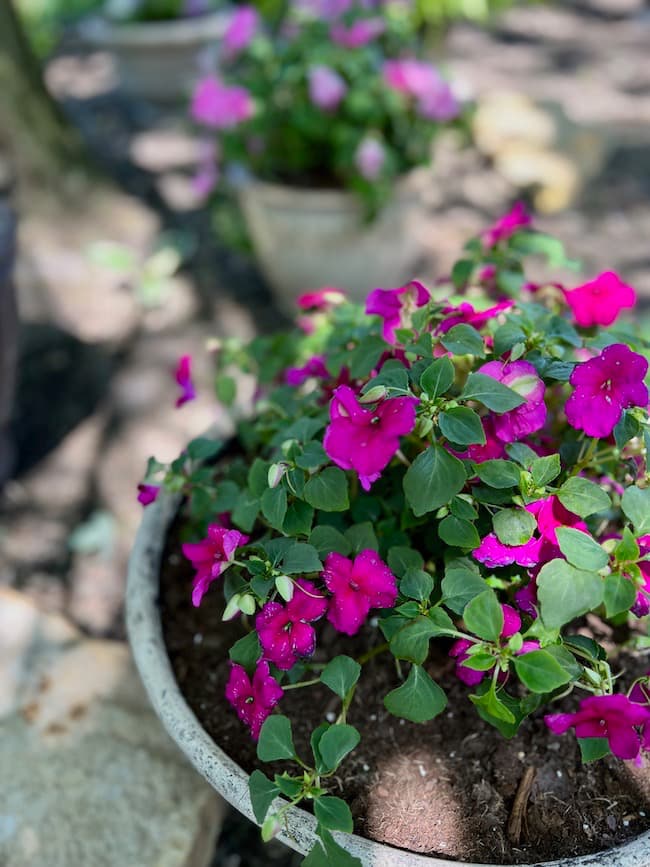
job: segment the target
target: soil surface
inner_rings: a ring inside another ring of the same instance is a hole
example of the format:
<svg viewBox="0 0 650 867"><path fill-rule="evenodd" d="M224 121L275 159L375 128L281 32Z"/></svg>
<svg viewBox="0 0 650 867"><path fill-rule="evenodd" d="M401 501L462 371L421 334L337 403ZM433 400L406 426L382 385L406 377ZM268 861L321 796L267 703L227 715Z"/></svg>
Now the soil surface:
<svg viewBox="0 0 650 867"><path fill-rule="evenodd" d="M518 735L509 742L478 717L467 697L469 690L456 679L443 643L433 650L427 666L431 675L443 686L450 700L446 712L426 725L416 725L393 717L383 708L382 697L399 683L393 659L387 653L367 663L347 719L359 729L363 739L333 780L332 793L344 797L352 807L357 833L412 851L485 863L522 864L599 851L634 837L650 828L650 766L639 767L610 758L586 766L581 763L578 744L572 733L559 738L548 731L540 713L524 723ZM254 744L223 696L228 672L227 649L243 633L241 624L221 622L222 597L217 587L207 594L198 610L190 603L191 567L178 555L177 530L172 531L163 562L160 600L166 644L175 674L188 703L213 739L248 772L257 767L269 770L257 760ZM327 688L317 686L287 692L279 707L292 721L298 753L309 758L309 733L325 718L332 720L340 702ZM340 652L354 656L381 640L378 631L370 626L353 639L341 637L327 623L320 623L317 659L326 660ZM632 678L645 670L642 661L620 660ZM575 709L576 697L566 698L561 709ZM292 769L278 763L277 771Z"/></svg>

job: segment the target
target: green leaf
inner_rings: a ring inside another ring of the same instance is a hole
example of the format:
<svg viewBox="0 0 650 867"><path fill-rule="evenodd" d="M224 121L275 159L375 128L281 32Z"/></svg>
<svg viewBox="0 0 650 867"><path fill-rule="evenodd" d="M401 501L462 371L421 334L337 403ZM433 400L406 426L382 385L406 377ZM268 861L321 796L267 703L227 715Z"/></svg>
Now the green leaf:
<svg viewBox="0 0 650 867"><path fill-rule="evenodd" d="M518 485L521 477L521 471L518 465L513 462L501 459L485 461L476 465L476 473L483 482L493 488L500 489L504 489Z"/></svg>
<svg viewBox="0 0 650 867"><path fill-rule="evenodd" d="M555 267L572 267L572 260L568 259L563 243L558 239L545 233L534 231L526 231L518 230L508 241L510 248L525 255L538 254L546 257L550 266Z"/></svg>
<svg viewBox="0 0 650 867"><path fill-rule="evenodd" d="M534 484L539 487L543 487L556 478L561 473L561 463L559 454L554 454L536 459L532 462L531 468L531 472Z"/></svg>
<svg viewBox="0 0 650 867"><path fill-rule="evenodd" d="M407 570L399 583L399 589L401 594L409 598L421 601L429 598L434 586L433 577L421 569L416 569L412 568Z"/></svg>
<svg viewBox="0 0 650 867"><path fill-rule="evenodd" d="M467 549L476 549L480 544L480 538L474 524L469 521L450 515L441 521L438 528L438 532L441 539L447 544L453 547L457 547Z"/></svg>
<svg viewBox="0 0 650 867"><path fill-rule="evenodd" d="M378 551L379 547L378 541L372 524L366 521L352 526L345 531L345 535L352 547L352 552L356 554L363 550L368 549Z"/></svg>
<svg viewBox="0 0 650 867"><path fill-rule="evenodd" d="M279 787L273 782L266 777L266 775L259 770L254 770L249 779L249 793L253 812L258 823L262 824L271 805L280 792Z"/></svg>
<svg viewBox="0 0 650 867"><path fill-rule="evenodd" d="M538 693L549 693L570 681L571 676L550 653L544 650L535 650L514 658L514 664L517 675L525 686L533 692Z"/></svg>
<svg viewBox="0 0 650 867"><path fill-rule="evenodd" d="M579 616L597 608L603 599L604 583L599 573L578 569L563 559L554 559L542 567L537 579L538 595L542 620L545 626L552 628L559 628Z"/></svg>
<svg viewBox="0 0 650 867"><path fill-rule="evenodd" d="M317 572L322 570L322 564L317 551L311 544L303 543L294 543L288 550L284 557L282 567L284 572L288 574L305 573Z"/></svg>
<svg viewBox="0 0 650 867"><path fill-rule="evenodd" d="M583 518L607 510L611 504L609 495L595 483L581 477L573 476L566 481L558 491L558 497L565 508Z"/></svg>
<svg viewBox="0 0 650 867"><path fill-rule="evenodd" d="M420 385L423 390L430 398L434 399L441 396L446 393L453 384L455 377L455 369L453 364L447 356L443 356L430 364L422 374L420 378Z"/></svg>
<svg viewBox="0 0 650 867"><path fill-rule="evenodd" d="M642 429L638 420L630 411L625 411L620 420L614 429L614 434L616 445L621 450L629 440L639 435Z"/></svg>
<svg viewBox="0 0 650 867"><path fill-rule="evenodd" d="M343 831L341 832L352 833L353 829L353 821L350 809L345 801L340 798L333 796L323 796L314 800L314 813L319 823L324 827L330 830Z"/></svg>
<svg viewBox="0 0 650 867"><path fill-rule="evenodd" d="M345 655L339 655L331 660L326 666L321 673L320 680L343 700L354 684L356 684L361 672L361 666L354 660L350 657Z"/></svg>
<svg viewBox="0 0 650 867"><path fill-rule="evenodd" d="M485 581L481 576L476 565L467 560L457 559L448 563L442 583L442 600L446 606L458 614L462 614L467 603L487 589Z"/></svg>
<svg viewBox="0 0 650 867"><path fill-rule="evenodd" d="M393 546L388 550L387 562L390 569L398 578L402 578L408 570L412 569L421 570L424 564L423 558L419 552L411 548L404 546Z"/></svg>
<svg viewBox="0 0 650 867"><path fill-rule="evenodd" d="M282 531L284 521L287 510L287 495L286 491L283 487L279 486L275 488L267 488L261 498L261 506L263 515L273 528Z"/></svg>
<svg viewBox="0 0 650 867"><path fill-rule="evenodd" d="M483 338L477 330L470 325L462 323L452 327L449 331L444 334L441 339L443 346L455 355L470 355L483 358L485 355L485 347Z"/></svg>
<svg viewBox="0 0 650 867"><path fill-rule="evenodd" d="M226 406L232 406L235 400L237 392L237 383L233 377L226 375L220 375L215 380L215 390L217 398L220 402Z"/></svg>
<svg viewBox="0 0 650 867"><path fill-rule="evenodd" d="M502 608L493 589L487 589L470 601L466 606L463 613L463 619L468 631L486 640L495 641L500 637L504 621Z"/></svg>
<svg viewBox="0 0 650 867"><path fill-rule="evenodd" d="M322 760L328 771L334 771L340 763L358 744L360 740L360 735L356 728L347 724L331 725L321 736L318 747Z"/></svg>
<svg viewBox="0 0 650 867"><path fill-rule="evenodd" d="M366 377L376 366L379 359L386 348L386 344L381 338L371 335L362 340L351 354L349 362L350 370L350 374L353 379Z"/></svg>
<svg viewBox="0 0 650 867"><path fill-rule="evenodd" d="M505 735L510 738L516 731L517 721L515 714L505 701L506 698L512 698L503 692L504 701L498 696L492 683L491 682L489 688L484 692L471 695L469 697L472 703L476 705L481 716L501 730L500 722L515 726L515 730L510 734Z"/></svg>
<svg viewBox="0 0 650 867"><path fill-rule="evenodd" d="M313 441L307 443L304 447L302 455L298 455L295 460L296 465L301 468L307 470L312 470L329 463L329 458L322 445L318 441Z"/></svg>
<svg viewBox="0 0 650 867"><path fill-rule="evenodd" d="M261 728L257 748L257 755L260 760L265 762L293 758L295 754L290 720L286 716L273 714L266 719Z"/></svg>
<svg viewBox="0 0 650 867"><path fill-rule="evenodd" d="M247 533L250 533L258 516L260 507L260 502L259 498L253 495L247 490L241 493L233 510L231 515L232 521L238 528Z"/></svg>
<svg viewBox="0 0 650 867"><path fill-rule="evenodd" d="M261 656L261 648L257 633L253 631L241 638L229 649L229 657L233 662L242 666L250 673Z"/></svg>
<svg viewBox="0 0 650 867"><path fill-rule="evenodd" d="M413 665L405 682L399 687L388 693L384 699L384 704L387 710L395 716L417 723L427 722L442 712L447 704L447 698L443 690L431 678L423 668L418 665Z"/></svg>
<svg viewBox="0 0 650 867"><path fill-rule="evenodd" d="M616 546L614 551L617 562L636 563L640 556L640 549L634 536L629 527L624 527L622 537Z"/></svg>
<svg viewBox="0 0 650 867"><path fill-rule="evenodd" d="M250 467L247 478L250 492L256 497L260 497L268 487L268 472L270 463L259 458L255 458Z"/></svg>
<svg viewBox="0 0 650 867"><path fill-rule="evenodd" d="M348 557L353 547L350 542L341 532L330 526L326 525L320 525L314 528L309 538L309 543L316 548L319 557L324 557L329 553L336 552Z"/></svg>
<svg viewBox="0 0 650 867"><path fill-rule="evenodd" d="M615 615L629 610L635 602L637 593L636 588L633 582L619 573L614 573L607 576L604 583L604 595L603 599L607 617L614 617Z"/></svg>
<svg viewBox="0 0 650 867"><path fill-rule="evenodd" d="M556 531L557 538L560 549L570 563L576 567L590 571L599 571L608 565L609 558L604 549L587 533L568 527L558 527Z"/></svg>
<svg viewBox="0 0 650 867"><path fill-rule="evenodd" d="M341 469L334 467L329 467L314 475L305 483L304 498L314 508L329 512L343 511L349 508L348 489L348 483L346 475Z"/></svg>
<svg viewBox="0 0 650 867"><path fill-rule="evenodd" d="M457 496L452 499L449 505L451 513L456 517L472 521L476 520L478 517L478 513L471 503L461 496Z"/></svg>
<svg viewBox="0 0 650 867"><path fill-rule="evenodd" d="M470 373L460 398L466 400L472 399L481 402L489 409L498 413L503 413L521 406L527 401L516 392L490 376L478 373Z"/></svg>
<svg viewBox="0 0 650 867"><path fill-rule="evenodd" d="M388 388L393 388L403 392L408 388L408 372L403 363L396 359L390 359L383 364L378 375L374 377L366 384L362 390L364 394L376 386L382 385Z"/></svg>
<svg viewBox="0 0 650 867"><path fill-rule="evenodd" d="M578 742L581 752L581 756L583 763L587 763L598 760L607 756L610 754L610 748L608 738L597 738L578 738Z"/></svg>
<svg viewBox="0 0 650 867"><path fill-rule="evenodd" d="M650 488L646 488L642 489L636 486L630 486L625 491L622 498L621 505L625 516L630 520L634 527L637 534L642 535L650 533Z"/></svg>
<svg viewBox="0 0 650 867"><path fill-rule="evenodd" d="M408 502L417 518L446 504L463 489L466 479L465 468L461 462L442 447L434 444L418 455L405 474L403 484L405 495Z"/></svg>
<svg viewBox="0 0 650 867"><path fill-rule="evenodd" d="M505 450L509 457L527 470L529 470L532 464L537 458L537 453L523 443L515 442L506 445Z"/></svg>
<svg viewBox="0 0 650 867"><path fill-rule="evenodd" d="M441 633L428 616L419 615L397 631L390 641L390 650L397 659L404 659L420 665L427 658L429 649L429 642L432 637Z"/></svg>
<svg viewBox="0 0 650 867"><path fill-rule="evenodd" d="M290 778L286 772L281 775L276 774L274 778L275 783L283 794L292 799L298 796L303 787L303 779L299 778Z"/></svg>
<svg viewBox="0 0 650 867"><path fill-rule="evenodd" d="M314 509L302 500L295 500L289 506L287 510L282 529L285 534L292 536L309 535L314 517Z"/></svg>
<svg viewBox="0 0 650 867"><path fill-rule="evenodd" d="M310 743L315 763L316 770L320 773L325 773L327 769L324 764L320 752L319 747L320 741L323 735L331 726L328 722L324 722L313 731L310 738Z"/></svg>
<svg viewBox="0 0 650 867"><path fill-rule="evenodd" d="M321 826L317 826L317 831L324 845L327 857L327 861L325 867L362 867L361 860L353 856L337 843L331 833L326 829Z"/></svg>
<svg viewBox="0 0 650 867"><path fill-rule="evenodd" d="M496 358L511 350L515 345L526 341L527 336L519 324L512 321L508 321L497 328L494 334L494 342L493 353Z"/></svg>
<svg viewBox="0 0 650 867"><path fill-rule="evenodd" d="M465 287L473 272L474 268L474 262L470 259L460 259L453 266L451 274L451 278L455 288L459 291Z"/></svg>
<svg viewBox="0 0 650 867"><path fill-rule="evenodd" d="M480 418L471 408L458 406L440 413L438 419L441 432L448 440L459 445L486 444L486 436Z"/></svg>
<svg viewBox="0 0 650 867"><path fill-rule="evenodd" d="M493 517L493 528L498 538L504 545L517 546L523 545L530 540L537 526L535 518L531 513L524 509L504 509L496 513Z"/></svg>
<svg viewBox="0 0 650 867"><path fill-rule="evenodd" d="M223 448L223 442L205 437L199 437L191 440L187 447L187 454L193 460L206 461L216 456Z"/></svg>

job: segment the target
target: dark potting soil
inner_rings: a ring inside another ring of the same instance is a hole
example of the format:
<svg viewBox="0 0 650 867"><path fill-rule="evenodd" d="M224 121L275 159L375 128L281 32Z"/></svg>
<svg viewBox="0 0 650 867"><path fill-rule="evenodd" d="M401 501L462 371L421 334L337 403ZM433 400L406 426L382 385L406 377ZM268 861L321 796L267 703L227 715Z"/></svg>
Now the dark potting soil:
<svg viewBox="0 0 650 867"><path fill-rule="evenodd" d="M356 833L412 851L483 863L522 864L600 851L630 839L650 829L650 768L609 758L585 766L581 763L579 747L572 733L557 738L546 729L541 713L524 722L517 736L509 741L480 719L467 697L469 690L456 679L443 645L426 664L431 675L444 687L450 700L447 709L430 723L418 725L396 719L383 708L382 697L399 683L394 661L386 653L366 664L347 719L361 731L362 741L330 782L332 793L346 798L353 811ZM173 669L189 705L214 740L248 772L258 767L270 771L256 759L255 745L223 696L228 673L227 650L243 632L242 624L221 622L222 597L216 586L207 594L198 610L190 602L191 567L178 553L177 532L172 531L163 560L160 601L165 639ZM309 758L309 734L329 714L332 721L340 703L328 689L318 686L288 691L279 707L292 721L298 753ZM353 639L338 635L327 623L320 623L318 660L324 661L341 652L353 656L381 641L378 631L369 626ZM618 663L633 677L643 674L648 663L628 657ZM565 699L562 710L574 710L576 697ZM295 770L280 762L275 770Z"/></svg>

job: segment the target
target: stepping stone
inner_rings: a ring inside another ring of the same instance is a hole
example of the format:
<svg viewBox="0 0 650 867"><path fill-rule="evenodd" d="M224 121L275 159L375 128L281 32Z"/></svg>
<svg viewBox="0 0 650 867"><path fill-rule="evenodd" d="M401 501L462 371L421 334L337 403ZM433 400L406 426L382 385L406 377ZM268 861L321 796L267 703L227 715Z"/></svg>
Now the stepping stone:
<svg viewBox="0 0 650 867"><path fill-rule="evenodd" d="M3 782L0 803L0 865L8 867L209 867L224 812L223 802L185 761L150 708L125 644L86 639L61 616L42 614L24 595L5 589L0 590L0 778Z"/></svg>

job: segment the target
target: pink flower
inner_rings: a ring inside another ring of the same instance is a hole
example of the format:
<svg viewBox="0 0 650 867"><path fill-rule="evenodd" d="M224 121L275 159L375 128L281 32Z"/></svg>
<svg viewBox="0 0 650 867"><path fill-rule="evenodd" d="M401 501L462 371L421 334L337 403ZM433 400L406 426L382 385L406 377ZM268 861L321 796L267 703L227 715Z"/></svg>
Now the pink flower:
<svg viewBox="0 0 650 867"><path fill-rule="evenodd" d="M201 144L200 155L196 172L192 180L192 184L194 191L199 198L204 199L209 195L216 186L219 179L219 168L217 162L217 156L215 144L210 141L203 141Z"/></svg>
<svg viewBox="0 0 650 867"><path fill-rule="evenodd" d="M544 426L548 414L544 400L545 387L532 364L522 360L513 362L492 361L479 368L478 372L491 377L513 390L527 401L523 404L510 411L494 416L493 420L496 436L504 442L511 443L539 430Z"/></svg>
<svg viewBox="0 0 650 867"><path fill-rule="evenodd" d="M198 82L193 95L191 107L191 116L198 122L206 126L217 129L229 129L250 118L253 113L253 104L251 96L245 88L238 86L228 86L215 77L209 75Z"/></svg>
<svg viewBox="0 0 650 867"><path fill-rule="evenodd" d="M335 111L347 91L347 86L344 80L336 71L325 65L316 65L311 67L308 73L309 95L313 104L325 111L330 112Z"/></svg>
<svg viewBox="0 0 650 867"><path fill-rule="evenodd" d="M537 608L538 604L536 579L532 578L525 586L516 591L514 599L520 610L527 614L535 620L537 617Z"/></svg>
<svg viewBox="0 0 650 867"><path fill-rule="evenodd" d="M459 112L459 106L448 84L440 75L434 66L426 62L413 59L387 60L383 67L383 79L389 87L416 100L418 113L430 120L445 121L456 117Z"/></svg>
<svg viewBox="0 0 650 867"><path fill-rule="evenodd" d="M467 450L467 457L475 463L481 463L485 461L497 459L503 459L507 457L505 450L503 441L496 434L494 427L494 418L491 416L486 416L481 420L486 438L486 444L474 444L469 446Z"/></svg>
<svg viewBox="0 0 650 867"><path fill-rule="evenodd" d="M643 381L648 369L648 362L644 357L633 352L626 344L614 344L605 348L599 356L576 366L569 380L574 389L566 404L565 410L568 422L572 427L584 431L588 436L603 438L610 436L626 408L633 406L648 406L648 390Z"/></svg>
<svg viewBox="0 0 650 867"><path fill-rule="evenodd" d="M582 700L578 712L571 714L553 714L545 716L545 722L554 734L561 734L573 727L578 738L604 737L608 739L610 748L614 755L622 759L637 759L642 743L638 727L643 726L650 722L650 709L630 700L627 696L621 694L611 695L591 696Z"/></svg>
<svg viewBox="0 0 650 867"><path fill-rule="evenodd" d="M193 582L192 601L195 607L199 606L203 597L210 585L232 562L236 549L248 542L248 537L235 530L229 530L217 524L212 524L208 526L207 538L195 543L183 543L182 548L183 554L192 564L196 572Z"/></svg>
<svg viewBox="0 0 650 867"><path fill-rule="evenodd" d="M380 402L374 411L363 408L359 405L354 391L349 386L339 386L334 392L330 405L330 423L326 430L323 443L324 449L333 462L345 470L355 470L364 490L369 490L372 483L377 480L399 447L399 437L410 433L415 425L417 399L410 397L389 398Z"/></svg>
<svg viewBox="0 0 650 867"><path fill-rule="evenodd" d="M308 310L312 309L322 311L328 310L343 303L346 299L345 293L338 289L333 287L325 287L318 290L307 292L299 296L297 300L297 304L301 310Z"/></svg>
<svg viewBox="0 0 650 867"><path fill-rule="evenodd" d="M226 698L236 711L240 720L250 727L252 739L258 741L261 726L281 699L285 693L277 682L270 674L268 661L259 661L251 681L244 667L237 664L232 664L229 679L226 686L225 693Z"/></svg>
<svg viewBox="0 0 650 867"><path fill-rule="evenodd" d="M532 219L523 202L518 201L509 212L500 218L490 227L482 233L481 237L485 248L488 249L492 248L502 241L507 240L520 229L532 225Z"/></svg>
<svg viewBox="0 0 650 867"><path fill-rule="evenodd" d="M325 365L325 356L320 355L311 357L302 367L290 367L285 372L285 381L288 385L297 386L302 385L308 378L313 377L328 379L330 375Z"/></svg>
<svg viewBox="0 0 650 867"><path fill-rule="evenodd" d="M375 39L383 33L385 29L385 22L380 18L369 18L367 19L361 19L356 21L347 28L343 23L335 23L330 29L330 34L332 41L346 48L353 49L362 47Z"/></svg>
<svg viewBox="0 0 650 867"><path fill-rule="evenodd" d="M643 617L650 613L650 560L640 560L638 564L643 580L643 585L638 590L635 602L630 610L636 617ZM640 551L640 556L644 557L650 554L650 534L638 537L637 541Z"/></svg>
<svg viewBox="0 0 650 867"><path fill-rule="evenodd" d="M449 652L449 656L456 659L455 675L468 686L474 686L481 682L490 669L478 671L465 665L465 661L470 657L468 651L475 643L468 639L458 639L452 646ZM505 640L521 630L521 618L517 611L509 605L502 603L503 625L500 637ZM534 640L524 641L517 655L539 648L539 643Z"/></svg>
<svg viewBox="0 0 650 867"><path fill-rule="evenodd" d="M315 650L316 634L311 622L318 620L324 615L328 605L328 599L318 592L314 584L304 579L300 579L294 583L294 596L285 606L275 601L266 603L256 618L255 626L265 658L282 670L289 670L299 659L311 656Z"/></svg>
<svg viewBox="0 0 650 867"><path fill-rule="evenodd" d="M491 533L484 537L479 546L472 552L475 559L484 564L489 568L493 568L515 564L526 567L533 567L539 562L541 551L542 540L533 537L523 545L515 546L506 545L499 540L495 533Z"/></svg>
<svg viewBox="0 0 650 867"><path fill-rule="evenodd" d="M137 499L143 506L147 506L155 501L161 489L161 486L142 483L138 485L138 494Z"/></svg>
<svg viewBox="0 0 650 867"><path fill-rule="evenodd" d="M176 381L181 390L181 394L177 399L175 405L178 409L187 402L195 399L196 394L191 376L191 362L192 360L190 355L184 355L179 360L175 373Z"/></svg>
<svg viewBox="0 0 650 867"><path fill-rule="evenodd" d="M466 302L461 303L458 307L447 307L442 311L447 317L436 327L436 334L444 334L457 324L465 323L470 325L479 330L492 319L509 309L514 305L514 300L503 300L497 304L483 311L476 311L472 305Z"/></svg>
<svg viewBox="0 0 650 867"><path fill-rule="evenodd" d="M231 19L224 35L223 40L227 55L229 59L233 58L240 52L247 47L255 35L257 29L259 18L258 12L254 7L245 5L237 8Z"/></svg>
<svg viewBox="0 0 650 867"><path fill-rule="evenodd" d="M526 509L536 517L538 529L542 538L552 545L558 546L556 531L558 527L568 527L588 533L587 525L575 514L566 509L562 504L557 496L552 495L546 498L535 501L527 505Z"/></svg>
<svg viewBox="0 0 650 867"><path fill-rule="evenodd" d="M363 178L372 181L377 179L383 167L386 156L385 148L377 138L370 136L365 136L359 144L355 152L354 161L356 166Z"/></svg>
<svg viewBox="0 0 650 867"><path fill-rule="evenodd" d="M622 309L633 307L636 302L636 293L632 287L624 283L616 273L610 271L602 273L593 280L582 285L570 291L564 290L566 299L573 312L576 324L582 327L601 326L608 326L614 323Z"/></svg>
<svg viewBox="0 0 650 867"><path fill-rule="evenodd" d="M427 304L430 299L430 292L419 282L415 280L399 288L393 289L375 289L367 297L365 311L367 315L378 315L384 319L382 334L385 341L393 345L397 342L395 331L399 328L408 327L413 312L418 308Z"/></svg>
<svg viewBox="0 0 650 867"><path fill-rule="evenodd" d="M365 620L371 608L390 608L394 606L397 596L397 587L396 578L374 550L364 550L358 554L353 561L337 553L328 554L322 576L327 588L333 595L328 612L328 619L338 631L351 635L356 634Z"/></svg>

